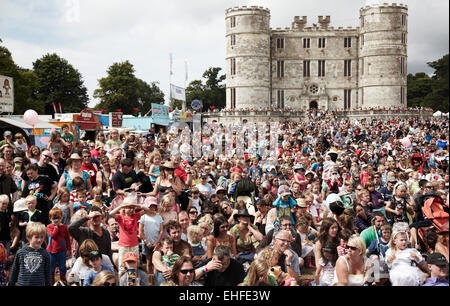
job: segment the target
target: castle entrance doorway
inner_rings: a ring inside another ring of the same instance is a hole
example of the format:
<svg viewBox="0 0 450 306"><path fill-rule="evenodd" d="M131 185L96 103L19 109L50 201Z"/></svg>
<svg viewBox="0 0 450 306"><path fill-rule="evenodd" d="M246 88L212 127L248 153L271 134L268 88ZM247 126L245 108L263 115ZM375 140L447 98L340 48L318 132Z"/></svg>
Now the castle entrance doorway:
<svg viewBox="0 0 450 306"><path fill-rule="evenodd" d="M318 108L318 102L314 100L310 102L309 106L310 110L314 110L312 109L317 110Z"/></svg>

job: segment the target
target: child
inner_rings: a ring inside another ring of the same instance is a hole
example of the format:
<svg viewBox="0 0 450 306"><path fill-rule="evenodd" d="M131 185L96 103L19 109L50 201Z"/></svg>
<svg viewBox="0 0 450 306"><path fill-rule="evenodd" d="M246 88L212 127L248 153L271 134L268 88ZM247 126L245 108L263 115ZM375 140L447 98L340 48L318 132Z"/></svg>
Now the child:
<svg viewBox="0 0 450 306"><path fill-rule="evenodd" d="M199 192L198 188L194 187L191 190L191 197L189 197L189 202L187 211L189 211L190 208L193 207L197 209L197 218L201 213L202 201L200 197L199 196L200 192Z"/></svg>
<svg viewBox="0 0 450 306"><path fill-rule="evenodd" d="M10 209L8 209L9 202L9 198L5 193L0 196L0 241L3 245L8 255L11 244L11 228L14 223L14 217Z"/></svg>
<svg viewBox="0 0 450 306"><path fill-rule="evenodd" d="M70 220L72 217L74 212L73 209L73 204L69 203L70 196L70 192L68 188L66 187L61 187L58 191L57 197L58 201L56 203L54 207L55 207L59 208L62 212L62 218L61 223L66 225L69 226L70 224Z"/></svg>
<svg viewBox="0 0 450 306"><path fill-rule="evenodd" d="M173 209L174 202L175 202L172 195L170 194L166 194L161 198L159 211L158 211L163 220L163 224L164 226L171 220L176 220L178 219L178 215ZM166 233L164 230L163 237L165 237Z"/></svg>
<svg viewBox="0 0 450 306"><path fill-rule="evenodd" d="M336 262L338 258L337 250L337 246L332 242L327 241L322 248L321 251L322 256L319 259L319 264L316 269L315 278L315 283L319 286L331 286L333 283Z"/></svg>
<svg viewBox="0 0 450 306"><path fill-rule="evenodd" d="M407 189L406 184L399 182L394 187L393 192L393 196L391 201L386 203L386 211L392 213L392 217L390 221L391 225L395 223L402 222L410 223L407 215L407 211L411 209L407 202Z"/></svg>
<svg viewBox="0 0 450 306"><path fill-rule="evenodd" d="M414 248L408 248L408 236L406 232L393 232L390 242L390 248L386 251L385 258L389 269L390 279L392 286L420 286L423 282L423 275L418 268L418 267L425 272L428 272L428 268L421 254Z"/></svg>
<svg viewBox="0 0 450 306"><path fill-rule="evenodd" d="M152 197L148 197L145 201L149 203L149 208L148 212L141 217L139 221L139 236L144 245L142 251L146 258L146 268L148 275L153 274L152 256L155 246L159 244L163 234L163 220L161 216L157 213L158 207L156 198ZM144 201L144 205L146 204Z"/></svg>
<svg viewBox="0 0 450 306"><path fill-rule="evenodd" d="M389 243L391 234L391 228L390 224L385 224L380 227L381 232L381 236L380 237L377 233L377 239L374 239L370 245L367 250L368 251L368 255L377 256L379 259L384 261L386 252L389 247Z"/></svg>
<svg viewBox="0 0 450 306"><path fill-rule="evenodd" d="M320 189L320 183L316 182L314 182L311 189L311 193L313 197L313 202L311 206L310 207L309 206L311 215L316 218L317 223L320 223L321 218L320 215L320 207L323 201L321 196Z"/></svg>
<svg viewBox="0 0 450 306"><path fill-rule="evenodd" d="M344 208L353 208L354 205L356 201L356 195L354 191L353 190L353 185L351 181L352 180L345 180L344 183L344 190L339 195L341 198L343 202L344 206Z"/></svg>
<svg viewBox="0 0 450 306"><path fill-rule="evenodd" d="M121 277L119 282L119 286L149 286L149 279L147 273L139 269L138 268L138 255L133 252L128 252L124 254L123 264L125 267L127 272Z"/></svg>
<svg viewBox="0 0 450 306"><path fill-rule="evenodd" d="M85 191L86 195L86 200L90 200L91 198L91 193L90 195L89 191L85 190L85 187L83 179L81 177L77 176L72 181L72 185L74 189L70 194L70 203L73 204L77 201L77 191Z"/></svg>
<svg viewBox="0 0 450 306"><path fill-rule="evenodd" d="M93 199L88 201L89 204L102 208L102 201L103 191L101 187L102 186L96 186L92 188L92 195Z"/></svg>
<svg viewBox="0 0 450 306"><path fill-rule="evenodd" d="M57 207L53 207L49 213L49 218L51 222L47 227L48 241L47 251L49 252L50 256L51 274L52 280L52 284L55 283L55 272L56 266L58 263L60 276L60 280L66 283L66 255L69 256L70 254L70 244L71 246L70 238L67 226L61 222L63 214L61 210Z"/></svg>
<svg viewBox="0 0 450 306"><path fill-rule="evenodd" d="M302 248L302 254L299 254L302 259L303 257L307 268L315 268L314 264L314 258L313 260L314 255L313 250L314 250L314 246L313 242L309 240L310 230L311 220L306 216L304 215L297 219L296 229L301 238Z"/></svg>
<svg viewBox="0 0 450 306"><path fill-rule="evenodd" d="M326 209L326 205L318 205L319 209L317 209L317 207L314 203L314 196L312 192L306 191L303 194L305 201L306 206L307 204L307 212L313 217L313 221L312 225L316 228L320 228L321 222L322 219L323 219L323 215ZM322 217L321 216L321 211L322 213Z"/></svg>
<svg viewBox="0 0 450 306"><path fill-rule="evenodd" d="M150 155L149 160L150 164L151 164L149 169L148 174L150 178L152 185L156 182L157 179L160 175L160 170L161 156L158 152L154 152Z"/></svg>
<svg viewBox="0 0 450 306"><path fill-rule="evenodd" d="M280 218L285 215L291 217L291 221L294 226L295 224L295 220L292 214L291 213L291 208L295 206L296 206L296 201L291 197L291 193L289 189L286 185L282 185L278 188L278 192L279 196L272 205L277 209L277 215L275 223L276 227L279 223Z"/></svg>
<svg viewBox="0 0 450 306"><path fill-rule="evenodd" d="M337 250L338 256L343 256L346 254L347 254L348 249L347 248L347 243L349 239L352 235L353 234L349 229L345 228L341 230L339 234L340 242L339 246L337 246Z"/></svg>
<svg viewBox="0 0 450 306"><path fill-rule="evenodd" d="M36 209L37 201L36 197L32 195L28 195L25 199L26 204L28 208L28 210L22 213L19 218L19 228L22 234L22 244L25 245L27 237L26 236L26 229L27 225L32 223L35 222L39 222L43 223L44 219L43 218L42 213L40 210Z"/></svg>
<svg viewBox="0 0 450 306"><path fill-rule="evenodd" d="M363 207L369 208L369 211L372 212L372 209L373 205L371 202L370 193L367 189L363 189L360 193L359 202Z"/></svg>
<svg viewBox="0 0 450 306"><path fill-rule="evenodd" d="M87 211L93 205L87 202L87 191L83 190L77 190L76 193L76 199L77 201L73 204L73 208L74 212L76 212L80 209L83 209Z"/></svg>
<svg viewBox="0 0 450 306"><path fill-rule="evenodd" d="M69 127L67 124L63 124L61 127L62 132L63 132L60 137L64 139L64 141L73 143L75 139L73 133L70 132Z"/></svg>
<svg viewBox="0 0 450 306"><path fill-rule="evenodd" d="M199 225L190 225L187 229L187 231L188 241L191 246L193 251L193 255L194 255L192 259L193 261L194 267L199 267L202 262L207 258L205 246L202 244L202 240L204 231Z"/></svg>
<svg viewBox="0 0 450 306"><path fill-rule="evenodd" d="M89 253L88 258L89 265L91 266L91 269L84 280L83 286L91 286L92 283L95 278L98 274L100 272L106 270L111 272L114 273L114 271L109 267L103 264L103 260L102 255L98 250L94 250Z"/></svg>
<svg viewBox="0 0 450 306"><path fill-rule="evenodd" d="M132 197L126 197L123 202L122 205L117 207L110 212L110 217L114 218L119 224L119 239L118 243L119 263L119 275L121 276L125 272L125 268L123 264L123 257L125 253L130 251L139 254L138 226L138 222L143 214L148 212L150 210L143 205L136 203L136 199ZM134 211L137 208L141 210L138 212Z"/></svg>
<svg viewBox="0 0 450 306"><path fill-rule="evenodd" d="M172 268L176 261L180 256L177 254L173 252L173 248L174 244L173 240L170 238L164 238L161 243L161 254L162 252L161 260L163 264L170 268Z"/></svg>
<svg viewBox="0 0 450 306"><path fill-rule="evenodd" d="M46 237L46 228L44 224L39 222L35 222L27 225L26 230L26 237L29 242L29 244L18 251L14 259L8 286L15 286L16 284L19 286L51 286L50 259L50 255L45 249L41 247Z"/></svg>

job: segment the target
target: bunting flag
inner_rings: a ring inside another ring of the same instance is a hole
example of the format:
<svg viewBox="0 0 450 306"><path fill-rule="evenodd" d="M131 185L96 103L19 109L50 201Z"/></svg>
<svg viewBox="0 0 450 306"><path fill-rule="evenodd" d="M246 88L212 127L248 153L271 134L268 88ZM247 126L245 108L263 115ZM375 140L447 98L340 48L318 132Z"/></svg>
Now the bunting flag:
<svg viewBox="0 0 450 306"><path fill-rule="evenodd" d="M56 113L57 112L55 103L53 101L52 104L54 109L54 113Z"/></svg>
<svg viewBox="0 0 450 306"><path fill-rule="evenodd" d="M172 53L169 53L170 59L170 75L173 75L172 64L173 66L173 57Z"/></svg>
<svg viewBox="0 0 450 306"><path fill-rule="evenodd" d="M61 102L59 102L59 108L61 115L62 113L62 109Z"/></svg>

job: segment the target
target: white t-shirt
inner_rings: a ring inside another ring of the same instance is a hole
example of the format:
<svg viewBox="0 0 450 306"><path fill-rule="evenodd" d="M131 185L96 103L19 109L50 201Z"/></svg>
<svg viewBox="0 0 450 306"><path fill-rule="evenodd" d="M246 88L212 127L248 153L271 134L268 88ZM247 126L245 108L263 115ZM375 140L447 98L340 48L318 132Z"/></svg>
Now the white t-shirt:
<svg viewBox="0 0 450 306"><path fill-rule="evenodd" d="M78 257L75 262L71 270L69 271L68 271L67 275L71 274L73 272L75 275L73 279L74 282L78 282L77 281L86 279L86 278L88 274L91 269L90 267L84 264L81 257ZM114 271L114 267L108 255L102 254L102 264L109 267L113 271Z"/></svg>
<svg viewBox="0 0 450 306"><path fill-rule="evenodd" d="M208 197L209 198L213 193L214 195L214 190L210 184L208 182L206 185L198 184L197 183L196 188L198 188L199 192L204 195Z"/></svg>
<svg viewBox="0 0 450 306"><path fill-rule="evenodd" d="M144 228L143 230L145 238L149 241L148 242L152 244L155 243L160 233L160 226L163 222L163 221L162 217L158 214L154 216L150 216L146 214L145 214L140 217L139 223L143 224Z"/></svg>
<svg viewBox="0 0 450 306"><path fill-rule="evenodd" d="M24 142L21 143L23 144L18 144L18 142L14 142L15 149L14 152L15 154L21 151L23 152L27 152L28 148L27 144Z"/></svg>

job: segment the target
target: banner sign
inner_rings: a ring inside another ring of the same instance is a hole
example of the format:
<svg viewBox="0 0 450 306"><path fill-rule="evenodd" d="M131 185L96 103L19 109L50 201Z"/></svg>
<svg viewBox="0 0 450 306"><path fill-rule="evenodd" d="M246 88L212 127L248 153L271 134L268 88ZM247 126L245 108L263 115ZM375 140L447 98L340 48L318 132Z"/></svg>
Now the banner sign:
<svg viewBox="0 0 450 306"><path fill-rule="evenodd" d="M153 103L151 104L152 108L152 118L154 123L157 124L162 125L166 125L166 127L169 123L169 106L158 104Z"/></svg>
<svg viewBox="0 0 450 306"><path fill-rule="evenodd" d="M174 99L184 101L186 100L185 95L185 89L181 87L176 86L172 84L170 84L171 96Z"/></svg>
<svg viewBox="0 0 450 306"><path fill-rule="evenodd" d="M111 112L109 113L110 117L110 127L114 128L118 128L122 127L123 117L123 113L121 112Z"/></svg>
<svg viewBox="0 0 450 306"><path fill-rule="evenodd" d="M95 120L93 112L89 110L85 109L86 110L81 111L80 115L77 116L76 121L78 124L80 130L96 130L97 126L97 122Z"/></svg>
<svg viewBox="0 0 450 306"><path fill-rule="evenodd" d="M0 113L5 112L13 113L14 111L14 89L13 78L5 76L0 75Z"/></svg>

